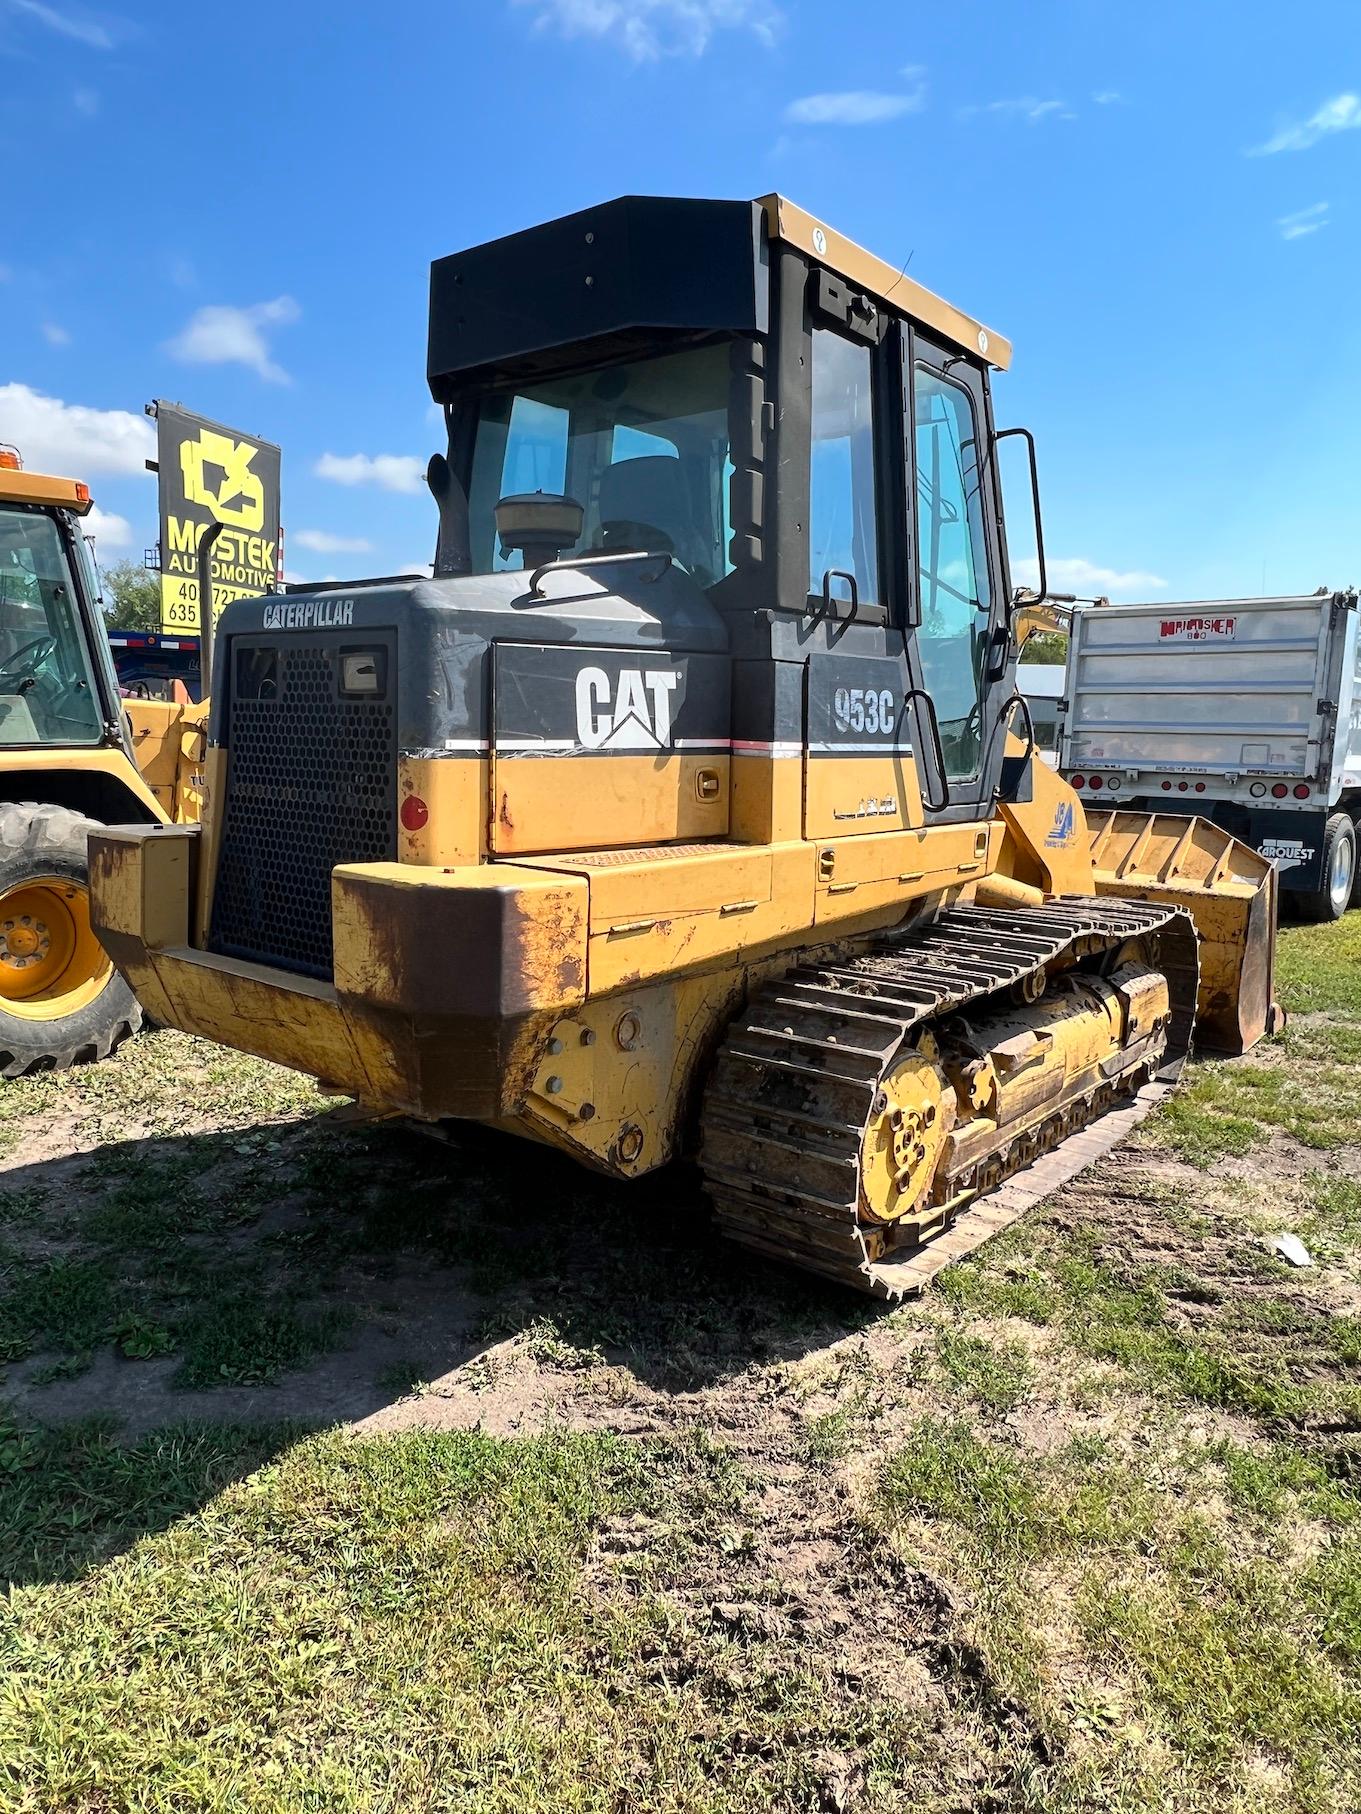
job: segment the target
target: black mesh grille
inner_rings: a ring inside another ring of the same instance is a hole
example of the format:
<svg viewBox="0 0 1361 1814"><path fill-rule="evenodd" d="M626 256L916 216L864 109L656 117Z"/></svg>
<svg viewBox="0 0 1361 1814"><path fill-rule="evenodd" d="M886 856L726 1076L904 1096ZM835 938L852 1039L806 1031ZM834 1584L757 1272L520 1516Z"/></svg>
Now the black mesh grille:
<svg viewBox="0 0 1361 1814"><path fill-rule="evenodd" d="M333 971L330 871L340 863L390 860L396 857L396 763L394 714L390 697L343 698L337 687L341 641L285 640L246 649L234 638L238 682L248 661L254 663L252 686L234 685L228 707L226 796L209 942L210 950L328 979Z"/></svg>

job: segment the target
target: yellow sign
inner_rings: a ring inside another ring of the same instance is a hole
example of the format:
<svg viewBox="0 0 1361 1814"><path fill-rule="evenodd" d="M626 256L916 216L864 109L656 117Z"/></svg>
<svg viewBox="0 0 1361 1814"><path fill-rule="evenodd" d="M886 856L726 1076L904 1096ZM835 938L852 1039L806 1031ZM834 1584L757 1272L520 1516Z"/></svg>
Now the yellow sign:
<svg viewBox="0 0 1361 1814"><path fill-rule="evenodd" d="M205 531L215 522L223 525L211 549L210 574L214 622L228 603L273 589L277 581L280 455L278 447L205 421L172 404L157 403L160 498L161 616L163 630L197 632L200 628L199 550Z"/></svg>

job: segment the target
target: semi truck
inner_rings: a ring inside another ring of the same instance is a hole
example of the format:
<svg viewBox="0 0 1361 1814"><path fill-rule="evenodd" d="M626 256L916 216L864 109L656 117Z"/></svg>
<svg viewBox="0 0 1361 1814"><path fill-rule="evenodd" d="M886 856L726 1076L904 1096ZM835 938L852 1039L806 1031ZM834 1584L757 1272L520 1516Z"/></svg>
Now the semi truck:
<svg viewBox="0 0 1361 1814"><path fill-rule="evenodd" d="M1309 920L1337 919L1361 898L1358 882L1358 823L1361 819L1361 649L1357 591L1323 589L1307 595L1178 603L1132 603L1073 608L1063 696L1059 703L1059 765L1076 791L1093 806L1133 811L1180 811L1210 819L1275 863L1284 901Z"/></svg>

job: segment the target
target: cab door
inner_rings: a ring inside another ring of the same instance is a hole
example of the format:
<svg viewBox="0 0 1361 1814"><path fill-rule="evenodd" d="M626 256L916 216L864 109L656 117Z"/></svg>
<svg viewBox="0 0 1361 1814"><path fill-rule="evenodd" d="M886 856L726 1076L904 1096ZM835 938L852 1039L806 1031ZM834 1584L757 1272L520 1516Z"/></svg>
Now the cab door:
<svg viewBox="0 0 1361 1814"><path fill-rule="evenodd" d="M1007 674L1009 649L988 404L983 370L916 331L907 337L905 392L912 398L907 452L913 483L915 526L911 655L914 684L931 697L940 749L922 754L935 786L927 817L936 821L979 818L990 805L1003 751L992 700Z"/></svg>
<svg viewBox="0 0 1361 1814"><path fill-rule="evenodd" d="M806 670L804 836L817 841L918 827L923 819L906 698L908 671L901 615L890 610L898 553L884 527L894 461L886 458L889 426L898 413L886 374L887 347L868 337L856 338L832 325L815 325L810 332L811 400L808 615L812 627Z"/></svg>

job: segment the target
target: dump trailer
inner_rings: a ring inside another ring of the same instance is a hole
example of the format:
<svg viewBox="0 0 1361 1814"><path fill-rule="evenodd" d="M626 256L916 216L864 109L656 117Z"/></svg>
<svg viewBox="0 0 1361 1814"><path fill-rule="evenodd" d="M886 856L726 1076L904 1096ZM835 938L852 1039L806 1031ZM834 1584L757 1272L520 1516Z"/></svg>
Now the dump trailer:
<svg viewBox="0 0 1361 1814"><path fill-rule="evenodd" d="M482 1123L543 1142L614 1178L636 1179L684 1153L696 1157L722 1230L746 1247L889 1298L912 1290L1114 1139L1178 1071L1198 1020L1207 1042L1241 1051L1274 1024L1272 865L1213 826L1155 815L1095 816L1035 754L1015 687L1015 636L990 389L1008 342L780 197L751 203L626 197L433 264L427 377L449 433L428 474L440 512L434 575L299 588L227 607L218 636L202 827L109 829L93 841L96 920L105 945L157 1019L310 1073L379 1117Z"/></svg>
<svg viewBox="0 0 1361 1814"><path fill-rule="evenodd" d="M1276 863L1284 893L1306 918L1337 920L1358 897L1358 823L1361 819L1361 650L1357 591L1324 589L1309 595L1174 603L1131 603L1073 610L1061 713L1061 766L1077 791L1123 810L1190 812L1208 817Z"/></svg>
<svg viewBox="0 0 1361 1814"><path fill-rule="evenodd" d="M195 815L205 724L199 709L121 700L98 600L98 583L80 525L92 502L84 483L26 471L16 449L0 447L0 1075L8 1078L104 1057L141 1023L141 1009L91 930L89 908L87 836L101 822L158 824Z"/></svg>

